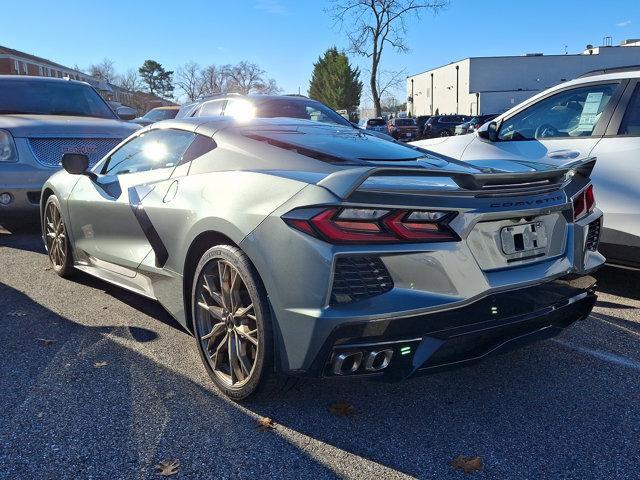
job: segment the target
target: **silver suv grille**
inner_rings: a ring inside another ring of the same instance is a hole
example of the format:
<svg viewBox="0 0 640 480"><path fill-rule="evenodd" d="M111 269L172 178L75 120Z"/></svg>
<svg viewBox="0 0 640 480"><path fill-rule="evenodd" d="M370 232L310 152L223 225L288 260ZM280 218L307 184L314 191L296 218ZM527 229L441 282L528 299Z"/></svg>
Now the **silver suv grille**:
<svg viewBox="0 0 640 480"><path fill-rule="evenodd" d="M112 149L121 142L121 138L30 138L29 143L32 150L37 161L41 164L48 167L59 167L62 157L64 153L79 153L87 155L91 166L101 159Z"/></svg>

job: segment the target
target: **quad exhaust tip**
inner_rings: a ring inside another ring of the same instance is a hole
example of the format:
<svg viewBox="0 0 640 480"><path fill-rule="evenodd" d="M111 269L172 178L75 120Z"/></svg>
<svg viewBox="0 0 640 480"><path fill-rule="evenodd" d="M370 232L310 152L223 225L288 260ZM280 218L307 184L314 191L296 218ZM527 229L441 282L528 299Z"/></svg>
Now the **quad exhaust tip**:
<svg viewBox="0 0 640 480"><path fill-rule="evenodd" d="M365 371L379 371L385 369L389 364L391 360L393 353L393 349L383 349L369 352L366 359L365 364Z"/></svg>
<svg viewBox="0 0 640 480"><path fill-rule="evenodd" d="M352 374L359 370L363 363L365 372L377 372L386 368L390 363L393 353L393 349L387 348L366 352L359 350L350 350L339 353L334 356L332 363L332 370L334 375L347 375Z"/></svg>

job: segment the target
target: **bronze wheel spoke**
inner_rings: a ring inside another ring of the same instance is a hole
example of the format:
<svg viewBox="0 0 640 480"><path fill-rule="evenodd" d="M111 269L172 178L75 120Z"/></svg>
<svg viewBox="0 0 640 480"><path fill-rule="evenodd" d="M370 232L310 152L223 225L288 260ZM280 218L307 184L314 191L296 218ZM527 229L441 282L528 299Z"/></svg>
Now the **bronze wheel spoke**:
<svg viewBox="0 0 640 480"><path fill-rule="evenodd" d="M209 295L220 307L224 307L223 301L220 293L216 291L215 290L209 282L208 277L205 273L204 278L204 282L203 287Z"/></svg>
<svg viewBox="0 0 640 480"><path fill-rule="evenodd" d="M207 340L211 338L214 338L219 335L225 331L225 326L224 322L220 322L220 323L215 324L212 329L211 332L201 337L201 340Z"/></svg>
<svg viewBox="0 0 640 480"><path fill-rule="evenodd" d="M244 339L245 339L250 342L257 347L258 345L258 341L257 337L252 336L257 334L257 329L250 331L246 331L242 328L247 326L241 326L243 327L238 327L235 329L238 334Z"/></svg>

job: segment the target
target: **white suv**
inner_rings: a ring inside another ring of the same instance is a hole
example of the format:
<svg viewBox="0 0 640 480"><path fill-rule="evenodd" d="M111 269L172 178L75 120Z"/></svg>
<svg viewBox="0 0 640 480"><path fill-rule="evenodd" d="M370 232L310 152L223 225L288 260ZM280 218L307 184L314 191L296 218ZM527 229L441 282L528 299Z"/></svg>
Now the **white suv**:
<svg viewBox="0 0 640 480"><path fill-rule="evenodd" d="M416 145L440 154L479 164L483 160L500 158L531 161L555 159L560 163L572 162L579 157L593 156L598 158L592 177L598 204L604 213L604 227L600 249L611 263L640 267L640 70L617 69L611 73L594 72L551 88L531 98L501 115L492 122L485 124L475 134L418 141Z"/></svg>

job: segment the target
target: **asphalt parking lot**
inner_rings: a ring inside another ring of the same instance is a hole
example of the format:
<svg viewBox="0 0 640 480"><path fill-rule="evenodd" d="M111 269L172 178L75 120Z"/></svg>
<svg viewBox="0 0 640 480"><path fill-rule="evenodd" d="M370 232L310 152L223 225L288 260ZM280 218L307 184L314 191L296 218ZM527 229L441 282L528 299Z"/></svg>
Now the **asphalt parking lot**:
<svg viewBox="0 0 640 480"><path fill-rule="evenodd" d="M161 460L178 459L181 463L175 478L597 478L638 478L640 436L640 274L607 267L598 273L601 294L593 315L557 338L488 360L476 366L394 384L353 381L311 381L273 401L241 407L217 395L201 365L193 340L157 304L80 274L72 281L60 279L51 270L36 233L10 234L0 228L0 440L0 478L159 478L154 468ZM460 455L481 457L483 469L470 475L453 469L449 461ZM355 416L332 416L328 407L337 401L354 405ZM264 431L255 427L259 416L272 417L276 428Z"/></svg>

